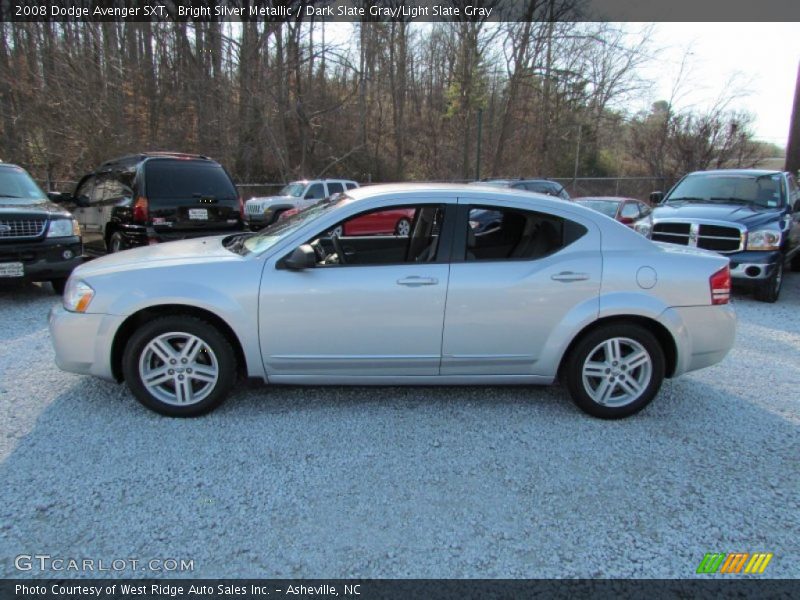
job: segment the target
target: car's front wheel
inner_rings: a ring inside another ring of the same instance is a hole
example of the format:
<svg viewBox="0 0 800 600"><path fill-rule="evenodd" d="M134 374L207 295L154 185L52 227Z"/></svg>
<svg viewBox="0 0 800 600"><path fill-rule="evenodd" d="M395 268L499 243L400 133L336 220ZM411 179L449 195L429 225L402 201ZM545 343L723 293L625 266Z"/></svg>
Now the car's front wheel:
<svg viewBox="0 0 800 600"><path fill-rule="evenodd" d="M608 419L623 418L637 413L650 403L660 388L663 381L665 370L664 351L655 336L645 328L635 324L614 323L602 326L584 336L575 346L568 357L565 367L566 385L576 405L591 416Z"/></svg>
<svg viewBox="0 0 800 600"><path fill-rule="evenodd" d="M123 357L123 375L128 386L140 402L147 407L162 414L175 417L195 417L211 411L224 401L235 380L236 374L236 363L235 354L228 340L215 326L204 320L188 316L170 316L156 319L137 329L127 343Z"/></svg>
<svg viewBox="0 0 800 600"><path fill-rule="evenodd" d="M754 298L762 302L773 303L777 301L781 290L783 278L784 265L782 260L779 260L770 276L758 284L754 291Z"/></svg>

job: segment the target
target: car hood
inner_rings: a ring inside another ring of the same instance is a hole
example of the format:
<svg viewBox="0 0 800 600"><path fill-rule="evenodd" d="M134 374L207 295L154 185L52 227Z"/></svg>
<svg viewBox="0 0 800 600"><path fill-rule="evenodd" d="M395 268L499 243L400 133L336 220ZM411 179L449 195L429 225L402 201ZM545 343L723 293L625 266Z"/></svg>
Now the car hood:
<svg viewBox="0 0 800 600"><path fill-rule="evenodd" d="M782 214L782 209L772 208L761 208L740 204L692 204L665 205L659 206L651 214L654 220L666 219L691 220L711 220L736 223L745 225L748 229L779 220Z"/></svg>
<svg viewBox="0 0 800 600"><path fill-rule="evenodd" d="M30 204L16 204L10 199L0 197L0 217L10 215L15 215L22 214L39 216L45 218L52 216L63 216L68 217L72 215L63 208L47 200L42 200L38 202Z"/></svg>
<svg viewBox="0 0 800 600"><path fill-rule="evenodd" d="M223 247L222 242L227 236L215 236L170 242L126 250L89 261L76 269L76 276L85 277L113 272L130 271L156 267L176 267L182 264L196 264L204 262L234 261L242 260L242 256L229 251Z"/></svg>
<svg viewBox="0 0 800 600"><path fill-rule="evenodd" d="M252 203L253 204L264 205L287 202L292 203L299 199L292 196L268 196L266 197L262 197L252 198L247 201L248 204Z"/></svg>

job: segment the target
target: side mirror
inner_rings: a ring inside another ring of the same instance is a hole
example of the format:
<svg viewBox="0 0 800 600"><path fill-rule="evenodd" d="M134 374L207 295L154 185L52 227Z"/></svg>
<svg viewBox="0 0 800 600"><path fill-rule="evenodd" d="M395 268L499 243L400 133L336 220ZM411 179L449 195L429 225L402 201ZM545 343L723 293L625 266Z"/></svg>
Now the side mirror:
<svg viewBox="0 0 800 600"><path fill-rule="evenodd" d="M90 205L90 201L87 195L81 195L74 199L75 200L75 204L79 207L87 207Z"/></svg>
<svg viewBox="0 0 800 600"><path fill-rule="evenodd" d="M311 245L307 244L304 244L294 249L291 254L282 261L283 266L291 270L302 270L315 267L317 259L316 254Z"/></svg>
<svg viewBox="0 0 800 600"><path fill-rule="evenodd" d="M653 191L649 196L650 202L654 205L659 205L663 200L665 194L661 191Z"/></svg>
<svg viewBox="0 0 800 600"><path fill-rule="evenodd" d="M631 217L620 217L619 219L620 223L627 225L630 225L634 223L635 219Z"/></svg>

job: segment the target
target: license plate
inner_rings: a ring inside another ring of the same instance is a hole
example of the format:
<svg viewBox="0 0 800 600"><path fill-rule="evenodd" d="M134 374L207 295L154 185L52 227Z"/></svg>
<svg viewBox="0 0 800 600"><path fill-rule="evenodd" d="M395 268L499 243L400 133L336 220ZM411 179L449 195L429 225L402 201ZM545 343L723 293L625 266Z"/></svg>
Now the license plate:
<svg viewBox="0 0 800 600"><path fill-rule="evenodd" d="M208 220L208 209L189 209L189 218L192 220Z"/></svg>
<svg viewBox="0 0 800 600"><path fill-rule="evenodd" d="M14 262L10 263L0 263L0 277L24 277L24 270L23 263L19 262Z"/></svg>

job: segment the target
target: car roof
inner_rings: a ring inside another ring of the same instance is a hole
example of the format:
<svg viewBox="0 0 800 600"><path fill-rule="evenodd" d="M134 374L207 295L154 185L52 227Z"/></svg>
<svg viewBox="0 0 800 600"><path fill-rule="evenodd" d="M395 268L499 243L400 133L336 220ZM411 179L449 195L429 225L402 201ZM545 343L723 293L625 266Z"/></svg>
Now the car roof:
<svg viewBox="0 0 800 600"><path fill-rule="evenodd" d="M346 195L354 200L358 201L383 195L402 194L428 194L439 197L451 197L455 196L468 198L485 196L489 194L511 198L529 200L533 194L538 198L553 203L553 205L562 207L571 203L549 195L540 193L495 186L480 182L458 184L446 183L394 183L363 186L348 191Z"/></svg>
<svg viewBox="0 0 800 600"><path fill-rule="evenodd" d="M217 162L205 155L163 151L155 151L153 152L145 152L127 155L119 157L103 162L99 168L115 166L124 166L122 167L132 166L145 160L154 159L200 160L215 163Z"/></svg>
<svg viewBox="0 0 800 600"><path fill-rule="evenodd" d="M696 171L690 173L686 176L702 176L706 177L721 176L730 176L757 177L767 175L778 175L783 173L783 171L771 169L721 169L717 170Z"/></svg>
<svg viewBox="0 0 800 600"><path fill-rule="evenodd" d="M638 199L629 197L611 196L584 196L571 199L576 202L587 201L616 201L614 202L632 201L644 203L643 201Z"/></svg>

